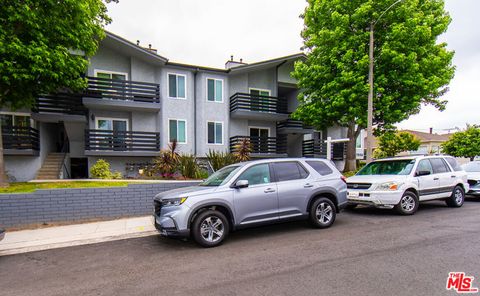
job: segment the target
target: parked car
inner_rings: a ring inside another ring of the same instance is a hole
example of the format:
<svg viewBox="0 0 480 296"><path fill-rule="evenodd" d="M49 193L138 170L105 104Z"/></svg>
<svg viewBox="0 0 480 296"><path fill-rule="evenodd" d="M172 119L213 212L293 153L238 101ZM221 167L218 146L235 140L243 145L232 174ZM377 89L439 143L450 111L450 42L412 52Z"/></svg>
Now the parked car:
<svg viewBox="0 0 480 296"><path fill-rule="evenodd" d="M466 171L467 175L468 182L470 186L470 190L466 194L480 196L480 161L473 161L462 165L462 168Z"/></svg>
<svg viewBox="0 0 480 296"><path fill-rule="evenodd" d="M4 239L3 238L5 237L5 230L0 228L0 241Z"/></svg>
<svg viewBox="0 0 480 296"><path fill-rule="evenodd" d="M449 207L461 207L464 202L465 193L469 190L466 172L461 168L453 157L445 156L415 156L409 157L387 158L371 162L360 170L356 175L347 179L349 205L370 205L380 208L395 208L400 214L410 215L416 212L421 201L444 199Z"/></svg>
<svg viewBox="0 0 480 296"><path fill-rule="evenodd" d="M224 241L230 231L261 224L272 223L289 219L308 219L315 228L328 228L334 223L337 213L347 204L345 179L330 161L318 159L272 159L251 161L232 165L220 169L198 186L177 189L157 194L154 199L154 223L161 235L171 237L187 237L192 236L197 243L205 247L217 246Z"/></svg>

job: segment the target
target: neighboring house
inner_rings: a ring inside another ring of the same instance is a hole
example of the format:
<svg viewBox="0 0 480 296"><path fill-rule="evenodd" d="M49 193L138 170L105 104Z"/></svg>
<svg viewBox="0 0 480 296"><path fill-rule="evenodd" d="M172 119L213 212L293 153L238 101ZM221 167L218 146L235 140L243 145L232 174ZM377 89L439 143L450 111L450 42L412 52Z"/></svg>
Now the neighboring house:
<svg viewBox="0 0 480 296"><path fill-rule="evenodd" d="M421 143L418 150L414 151L409 151L400 153L399 155L424 154L434 154L441 153L441 144L445 142L449 139L452 134L438 134L434 133L432 128L429 133L422 132L411 130L400 130L403 132L407 132L412 134L418 138ZM372 145L372 150L378 148L378 141L375 136ZM364 140L361 145L365 145L363 143L366 143L366 131L362 137ZM357 151L358 154L358 148Z"/></svg>
<svg viewBox="0 0 480 296"><path fill-rule="evenodd" d="M435 134L431 128L429 133L415 131L413 130L402 130L408 132L414 135L420 140L421 144L418 150L408 152L411 154L430 154L441 153L441 146L444 142L448 141L452 134Z"/></svg>
<svg viewBox="0 0 480 296"><path fill-rule="evenodd" d="M136 176L139 170L152 162L153 158L174 139L178 140L180 153L190 153L202 158L210 150L233 152L242 138L248 138L253 146L252 157L326 157L325 140L327 136L341 138L346 133L339 127L321 131L317 131L299 121L290 119L288 115L296 109L298 90L296 82L290 75L296 60L304 58L302 53L261 62L248 64L231 60L227 62L224 69L204 67L171 62L151 49L147 49L108 32L95 56L91 57L87 73L88 87L82 94L63 93L40 96L32 109L13 112L3 110L1 114L6 172L16 181L53 178L87 178L91 167L100 157L111 163L111 170L118 170L128 177ZM343 146L332 151L336 159L341 160L343 156Z"/></svg>

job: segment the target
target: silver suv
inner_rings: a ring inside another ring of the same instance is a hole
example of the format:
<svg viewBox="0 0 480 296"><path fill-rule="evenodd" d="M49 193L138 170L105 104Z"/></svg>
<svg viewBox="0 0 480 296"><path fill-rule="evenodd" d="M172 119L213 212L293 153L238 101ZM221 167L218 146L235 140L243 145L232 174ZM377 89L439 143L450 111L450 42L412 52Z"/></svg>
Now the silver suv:
<svg viewBox="0 0 480 296"><path fill-rule="evenodd" d="M196 242L205 247L217 246L226 238L229 232L241 228L293 219L308 219L315 228L327 228L333 224L337 213L347 205L346 186L345 179L330 161L318 159L275 159L273 160L259 160L230 165L219 170L197 186L182 188L160 193L154 197L154 224L161 235L172 237L193 237Z"/></svg>

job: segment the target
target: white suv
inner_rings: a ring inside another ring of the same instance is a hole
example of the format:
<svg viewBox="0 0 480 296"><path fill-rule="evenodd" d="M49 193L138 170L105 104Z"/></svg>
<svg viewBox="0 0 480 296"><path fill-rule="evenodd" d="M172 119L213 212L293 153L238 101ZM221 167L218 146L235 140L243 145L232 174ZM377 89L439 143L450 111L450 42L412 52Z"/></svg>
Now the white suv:
<svg viewBox="0 0 480 296"><path fill-rule="evenodd" d="M417 211L420 201L444 199L449 207L461 207L464 202L465 193L470 189L467 180L467 175L457 163L453 157L445 156L413 156L411 157L404 157L388 158L374 161L365 166L354 176L347 179L348 197L350 208L360 204L371 205L381 208L395 208L400 214L409 215L413 214Z"/></svg>

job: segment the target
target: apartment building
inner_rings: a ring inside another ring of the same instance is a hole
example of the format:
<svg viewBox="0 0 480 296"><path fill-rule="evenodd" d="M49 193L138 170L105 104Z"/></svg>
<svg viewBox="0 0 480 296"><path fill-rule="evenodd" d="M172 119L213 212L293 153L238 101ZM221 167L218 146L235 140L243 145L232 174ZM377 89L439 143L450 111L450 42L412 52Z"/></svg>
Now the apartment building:
<svg viewBox="0 0 480 296"><path fill-rule="evenodd" d="M62 93L40 96L32 109L15 112L3 110L1 114L6 170L12 180L21 181L52 178L87 178L91 167L100 157L110 162L112 170L118 170L128 177L135 177L141 168L152 162L153 158L175 138L179 144L179 151L202 157L210 150L223 151L234 151L238 143L244 138L249 138L253 148L252 157L324 157L326 152L324 140L328 133L340 139L344 133L343 129L333 128L323 131L317 131L299 121L291 119L289 115L297 106L298 89L295 81L290 75L296 60L304 58L302 53L260 62L247 64L240 61L229 60L222 69L175 63L157 54L154 50L140 46L107 31L107 36L101 43L97 53L91 58L87 73L88 88L80 94ZM341 146L334 154L339 159L344 157Z"/></svg>

